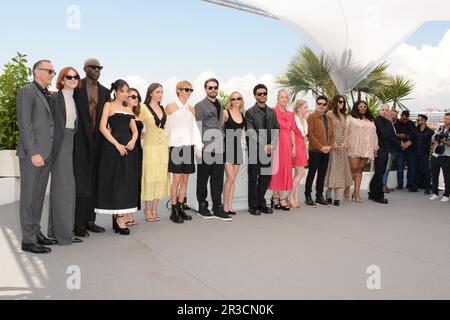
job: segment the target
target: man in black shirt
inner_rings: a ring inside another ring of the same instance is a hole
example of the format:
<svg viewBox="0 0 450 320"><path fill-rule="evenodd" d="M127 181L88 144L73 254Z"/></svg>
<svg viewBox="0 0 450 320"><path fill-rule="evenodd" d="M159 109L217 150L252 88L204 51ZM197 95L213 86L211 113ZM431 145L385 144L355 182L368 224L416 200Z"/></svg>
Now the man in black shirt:
<svg viewBox="0 0 450 320"><path fill-rule="evenodd" d="M397 179L398 185L397 189L403 189L404 183L404 164L406 160L407 166L407 182L406 187L412 192L417 192L417 188L415 178L415 173L414 152L416 140L416 129L414 124L410 119L409 121L410 114L408 110L402 112L400 120L396 122L394 126L397 134L398 139L403 142L401 149L397 154Z"/></svg>
<svg viewBox="0 0 450 320"><path fill-rule="evenodd" d="M388 118L390 117L389 110L389 106L385 104L381 107L379 116L374 120L376 128L379 147L375 160L375 172L372 178L370 185L369 199L379 203L386 204L389 202L384 198L383 185L383 174L385 173L388 160L388 155L390 146L394 146L394 148L400 148L400 142L397 138L391 121Z"/></svg>
<svg viewBox="0 0 450 320"><path fill-rule="evenodd" d="M245 112L246 126L246 133L248 152L248 202L250 214L258 216L262 213L269 214L273 213L272 208L266 206L265 195L271 180L272 166L272 149L277 145L279 126L275 111L266 105L267 100L268 90L264 84L259 84L253 89L253 93L256 100L256 104Z"/></svg>
<svg viewBox="0 0 450 320"><path fill-rule="evenodd" d="M416 170L416 180L418 188L425 189L424 193L428 195L431 194L430 162L430 158L431 140L435 132L427 126L427 122L428 116L421 114L417 116L416 138L415 158Z"/></svg>

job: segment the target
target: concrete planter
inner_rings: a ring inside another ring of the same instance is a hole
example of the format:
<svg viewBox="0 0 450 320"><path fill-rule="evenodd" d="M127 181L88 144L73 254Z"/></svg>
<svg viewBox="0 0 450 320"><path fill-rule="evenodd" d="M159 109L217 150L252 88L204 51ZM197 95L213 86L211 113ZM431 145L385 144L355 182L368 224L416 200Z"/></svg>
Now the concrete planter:
<svg viewBox="0 0 450 320"><path fill-rule="evenodd" d="M0 153L0 177L20 177L19 162L18 158L16 155L16 151L14 150L1 150Z"/></svg>

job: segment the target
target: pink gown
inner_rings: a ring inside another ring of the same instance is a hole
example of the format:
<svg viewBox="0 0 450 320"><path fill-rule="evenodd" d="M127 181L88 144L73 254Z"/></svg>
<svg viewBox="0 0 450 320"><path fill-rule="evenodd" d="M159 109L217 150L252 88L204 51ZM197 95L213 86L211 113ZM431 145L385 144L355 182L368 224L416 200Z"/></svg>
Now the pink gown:
<svg viewBox="0 0 450 320"><path fill-rule="evenodd" d="M273 109L276 113L279 126L279 138L278 143L273 152L273 172L269 188L270 190L281 191L287 191L292 189L292 166L293 162L292 153L292 149L291 132L293 132L295 123L293 113L286 110L283 112L278 106Z"/></svg>
<svg viewBox="0 0 450 320"><path fill-rule="evenodd" d="M302 132L295 121L295 115L294 117L294 130L295 134L296 150L296 155L294 160L293 158L293 166L298 167L303 167L307 166L308 162L308 152L305 140L307 139L304 137ZM307 134L307 123L305 119L305 124L306 132Z"/></svg>

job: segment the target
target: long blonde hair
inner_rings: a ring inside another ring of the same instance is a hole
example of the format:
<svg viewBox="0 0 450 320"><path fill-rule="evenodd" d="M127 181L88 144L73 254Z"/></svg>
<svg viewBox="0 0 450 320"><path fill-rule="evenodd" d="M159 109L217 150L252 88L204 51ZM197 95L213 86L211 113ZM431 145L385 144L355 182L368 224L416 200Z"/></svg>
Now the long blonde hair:
<svg viewBox="0 0 450 320"><path fill-rule="evenodd" d="M298 99L297 101L296 99L293 110L294 115L298 115L298 111L301 107L307 103L308 102L302 99Z"/></svg>

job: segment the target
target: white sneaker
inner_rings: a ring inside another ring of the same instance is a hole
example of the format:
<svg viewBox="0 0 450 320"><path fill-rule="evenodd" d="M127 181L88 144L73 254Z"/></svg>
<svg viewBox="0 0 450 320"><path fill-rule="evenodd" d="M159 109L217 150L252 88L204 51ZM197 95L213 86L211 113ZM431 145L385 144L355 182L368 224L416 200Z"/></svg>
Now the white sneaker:
<svg viewBox="0 0 450 320"><path fill-rule="evenodd" d="M450 199L448 199L450 198L445 196L439 201L444 203L449 202Z"/></svg>
<svg viewBox="0 0 450 320"><path fill-rule="evenodd" d="M437 199L438 199L438 195L434 194L430 197L429 196L429 200L433 201Z"/></svg>

